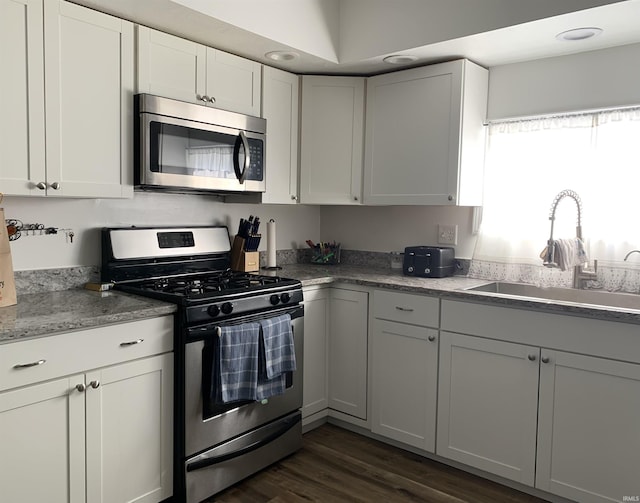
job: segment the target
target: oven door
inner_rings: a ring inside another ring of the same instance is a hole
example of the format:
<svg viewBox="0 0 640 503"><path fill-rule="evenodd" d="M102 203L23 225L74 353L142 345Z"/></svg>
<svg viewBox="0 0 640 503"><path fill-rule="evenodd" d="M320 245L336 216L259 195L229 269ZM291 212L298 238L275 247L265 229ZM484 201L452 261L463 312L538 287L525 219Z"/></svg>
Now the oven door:
<svg viewBox="0 0 640 503"><path fill-rule="evenodd" d="M137 158L136 184L143 187L178 188L202 190L245 192L264 192L266 188L264 166L265 135L263 134L150 113L141 113L137 116L140 142Z"/></svg>
<svg viewBox="0 0 640 503"><path fill-rule="evenodd" d="M301 408L302 404L303 350L304 333L303 322L303 306L296 307L273 310L259 316L245 317L227 321L224 323L236 324L280 315L286 313L291 314L296 360L296 371L287 376L287 385L285 393L259 402L253 401L236 402L231 404L217 405L210 401L212 347L217 341L216 329L221 324L214 324L188 329L185 353L185 386L184 390L185 402L185 457L190 456L271 422Z"/></svg>

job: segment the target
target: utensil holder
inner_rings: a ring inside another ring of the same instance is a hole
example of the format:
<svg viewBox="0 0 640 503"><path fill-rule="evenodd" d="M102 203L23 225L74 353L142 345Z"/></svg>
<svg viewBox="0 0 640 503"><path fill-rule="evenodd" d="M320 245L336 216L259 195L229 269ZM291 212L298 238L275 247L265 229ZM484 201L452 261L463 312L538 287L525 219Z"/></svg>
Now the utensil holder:
<svg viewBox="0 0 640 503"><path fill-rule="evenodd" d="M245 250L246 240L236 234L232 247L231 254L231 269L235 271L248 272L252 272L259 271L259 251L249 251ZM258 234L258 244L260 237Z"/></svg>
<svg viewBox="0 0 640 503"><path fill-rule="evenodd" d="M326 246L316 245L312 250L312 254L311 263L315 264L328 265L336 265L340 263L340 244L327 244Z"/></svg>

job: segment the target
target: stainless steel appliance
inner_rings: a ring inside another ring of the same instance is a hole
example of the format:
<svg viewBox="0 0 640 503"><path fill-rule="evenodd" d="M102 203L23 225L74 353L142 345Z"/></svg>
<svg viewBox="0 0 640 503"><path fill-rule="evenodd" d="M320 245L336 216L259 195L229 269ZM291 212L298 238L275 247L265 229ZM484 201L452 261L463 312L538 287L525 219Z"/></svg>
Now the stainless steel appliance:
<svg viewBox="0 0 640 503"><path fill-rule="evenodd" d="M259 118L146 94L139 94L134 97L135 136L134 140L135 156L135 188L151 190L236 192L265 192L265 174L266 120Z"/></svg>
<svg viewBox="0 0 640 503"><path fill-rule="evenodd" d="M440 278L453 275L455 268L454 248L450 247L426 246L412 246L405 248L403 264L403 273L406 275L423 277Z"/></svg>
<svg viewBox="0 0 640 503"><path fill-rule="evenodd" d="M127 292L156 298L177 304L175 340L175 474L174 489L176 501L192 503L201 501L300 448L302 443L301 418L304 332L303 323L302 289L299 281L275 276L233 272L229 270L230 242L227 227L191 227L187 228L107 228L102 230L102 280L115 282L115 288ZM246 400L232 403L219 403L215 398L215 370L219 328L273 317L285 313L290 315L295 349L296 371L286 373L286 387L284 393L258 402Z"/></svg>

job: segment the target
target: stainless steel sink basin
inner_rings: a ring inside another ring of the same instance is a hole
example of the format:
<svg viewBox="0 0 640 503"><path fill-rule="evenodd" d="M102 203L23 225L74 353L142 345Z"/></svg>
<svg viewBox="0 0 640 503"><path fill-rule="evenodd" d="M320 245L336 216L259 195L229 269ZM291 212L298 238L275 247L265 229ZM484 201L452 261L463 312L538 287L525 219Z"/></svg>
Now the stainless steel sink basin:
<svg viewBox="0 0 640 503"><path fill-rule="evenodd" d="M497 296L519 298L525 300L530 299L534 300L539 299L550 301L567 302L595 306L625 309L640 309L640 295L633 294L609 292L600 290L584 290L565 288L557 288L553 287L547 288L526 284L503 282L498 281L485 284L475 287L466 288L465 290L493 294Z"/></svg>

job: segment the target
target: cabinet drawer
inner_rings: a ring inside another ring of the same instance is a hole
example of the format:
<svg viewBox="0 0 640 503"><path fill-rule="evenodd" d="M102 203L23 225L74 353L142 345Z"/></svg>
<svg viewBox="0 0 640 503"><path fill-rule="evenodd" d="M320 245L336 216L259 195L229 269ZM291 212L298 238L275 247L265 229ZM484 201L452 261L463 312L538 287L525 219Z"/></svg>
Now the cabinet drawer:
<svg viewBox="0 0 640 503"><path fill-rule="evenodd" d="M0 391L26 385L92 369L171 351L173 350L173 316L155 318L56 335L6 344L0 347Z"/></svg>
<svg viewBox="0 0 640 503"><path fill-rule="evenodd" d="M439 323L439 301L437 298L382 290L376 290L374 293L373 316L376 318L423 326L438 327Z"/></svg>

